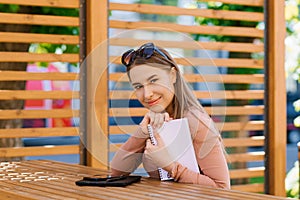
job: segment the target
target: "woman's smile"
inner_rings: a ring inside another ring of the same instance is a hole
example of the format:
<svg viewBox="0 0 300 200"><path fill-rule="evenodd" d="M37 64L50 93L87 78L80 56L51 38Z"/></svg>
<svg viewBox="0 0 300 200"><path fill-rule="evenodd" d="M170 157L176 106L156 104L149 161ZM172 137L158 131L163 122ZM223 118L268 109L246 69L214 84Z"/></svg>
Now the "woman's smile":
<svg viewBox="0 0 300 200"><path fill-rule="evenodd" d="M154 105L158 104L161 98L161 97L158 98L147 102L150 107Z"/></svg>

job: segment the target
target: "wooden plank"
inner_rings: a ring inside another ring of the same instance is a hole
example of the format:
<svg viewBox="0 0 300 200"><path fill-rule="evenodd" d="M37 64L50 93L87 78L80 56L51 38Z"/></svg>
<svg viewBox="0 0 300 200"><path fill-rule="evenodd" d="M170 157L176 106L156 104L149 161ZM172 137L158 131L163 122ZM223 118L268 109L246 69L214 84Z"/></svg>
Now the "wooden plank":
<svg viewBox="0 0 300 200"><path fill-rule="evenodd" d="M41 43L60 44L79 44L79 36L72 35L68 35L48 34L44 34L28 33L8 32L0 32L0 42L20 43Z"/></svg>
<svg viewBox="0 0 300 200"><path fill-rule="evenodd" d="M237 36L241 37L242 36L246 37L263 38L264 35L263 30L255 29L257 28L236 27L232 27L226 26L227 27L217 26L204 26L196 25L198 26L188 25L184 25L168 23L156 22L145 22L147 21L141 22L142 21L136 22L130 22L114 20L110 20L110 28L125 29L138 29L142 30L161 31L166 31L166 28L173 31L178 32L194 34L203 34L218 35Z"/></svg>
<svg viewBox="0 0 300 200"><path fill-rule="evenodd" d="M182 187L178 186L174 188L173 187L174 192L170 192L167 186L168 185L161 185L163 184L158 185L154 184L149 184L145 185L137 185L137 186L136 190L141 191L152 194L154 190L155 192L156 190L155 195L156 199L167 199L171 200L178 199L192 200L195 199L210 199L212 198L206 197L208 195L201 191L201 193L198 189L200 196L198 194L196 197L196 193L192 192L192 189L187 189L189 188L183 189ZM157 192L157 187L161 188L159 192ZM175 192L176 190L176 194Z"/></svg>
<svg viewBox="0 0 300 200"><path fill-rule="evenodd" d="M264 121L248 121L246 122L232 122L218 123L217 121L216 125L220 131L248 131L252 130L253 131L264 130Z"/></svg>
<svg viewBox="0 0 300 200"><path fill-rule="evenodd" d="M218 123L217 121L216 125L220 131L248 131L252 130L253 131L264 130L264 121L248 121L246 122L232 122Z"/></svg>
<svg viewBox="0 0 300 200"><path fill-rule="evenodd" d="M47 53L41 54L36 53L18 52L1 52L0 57L0 62L68 62L75 63L79 62L79 55L74 53L75 54L66 54L68 53L62 54Z"/></svg>
<svg viewBox="0 0 300 200"><path fill-rule="evenodd" d="M40 1L32 0L25 0L27 1L19 0L0 0L0 3L3 4L14 4L28 6L40 6L51 7L68 8L78 8L79 6L79 0L38 0Z"/></svg>
<svg viewBox="0 0 300 200"><path fill-rule="evenodd" d="M109 6L111 11L116 10L135 12L145 14L154 14L169 15L173 15L177 16L184 15L198 17L210 18L226 20L254 21L256 22L263 21L264 19L263 13L255 12L236 11L220 10L205 9L191 8L182 8L175 6L158 5L142 4L128 4L114 3L110 3Z"/></svg>
<svg viewBox="0 0 300 200"><path fill-rule="evenodd" d="M238 99L242 100L259 99L263 99L264 97L264 91L262 90L239 90L241 91L235 90L231 90L233 91L194 91L194 93L198 99L223 99L234 100L232 99L238 100ZM109 92L110 98L110 99L114 100L121 99L136 99L136 97L134 93L134 91L124 90L114 90Z"/></svg>
<svg viewBox="0 0 300 200"><path fill-rule="evenodd" d="M176 195L169 198L172 199L186 199L185 196L190 197L192 198L190 199L233 199L237 200L244 199L251 199L255 200L268 199L283 199L278 197L272 196L268 196L260 194L252 193L245 193L240 191L230 190L226 190L222 189L222 195L217 189L213 189L213 191L210 190L209 187L199 187L199 185L195 184L192 185L196 187L195 188L188 186L183 188L182 186L187 184L182 184L175 187L171 189L175 191L170 193L174 194ZM154 190L158 187L158 185L161 190L166 190L166 193L162 194L162 193L157 194L160 196L168 196L168 192L169 194L170 192L168 189L168 185L161 184L159 185L155 184L151 184L152 187L149 187L150 183L146 185L136 185L141 187L135 190L140 190L145 191L146 187L148 187L147 188L146 192L150 192ZM181 193L182 191L183 197L178 198L177 193ZM143 181L147 181L148 183L148 178L147 180L143 179ZM174 193L176 190L176 194ZM194 192L197 191L196 193ZM198 196L193 196L196 195Z"/></svg>
<svg viewBox="0 0 300 200"><path fill-rule="evenodd" d="M252 136L254 137L244 138L223 138L224 145L227 147L249 147L260 146L264 146L265 142L265 140L264 136Z"/></svg>
<svg viewBox="0 0 300 200"><path fill-rule="evenodd" d="M216 58L212 59L191 57L187 57L183 58L174 58L175 61L179 64L185 66L213 66L227 67L238 68L262 69L263 69L263 65L264 61L262 60L250 59L230 58L222 59L224 58ZM121 57L117 56L110 56L110 62L113 63L117 64L121 64Z"/></svg>
<svg viewBox="0 0 300 200"><path fill-rule="evenodd" d="M264 91L262 90L243 90L239 91L236 90L232 91L212 91L208 92L196 91L194 92L197 98L199 99L203 98L216 99L223 99L234 100L232 99L239 100L260 99L262 99L264 98Z"/></svg>
<svg viewBox="0 0 300 200"><path fill-rule="evenodd" d="M79 135L79 131L77 127L63 127L55 128L57 127L53 128L22 128L4 129L0 129L0 138L20 138L40 137L46 137L65 136L77 136Z"/></svg>
<svg viewBox="0 0 300 200"><path fill-rule="evenodd" d="M249 121L247 122L235 122L215 123L219 130L224 131L239 131L244 130L242 131L259 130L263 130L264 128L264 122L262 121ZM110 128L110 134L130 134L137 130L137 125L111 125Z"/></svg>
<svg viewBox="0 0 300 200"><path fill-rule="evenodd" d="M60 196L49 192L49 190L47 187L42 189L40 189L41 185L40 187L39 184L32 186L31 184L25 184L21 182L17 181L11 181L9 182L4 182L3 184L7 187L15 187L19 188L18 190L24 194L24 195L32 197L37 196L42 200L51 199L59 199L60 197ZM30 177L34 179L31 181L29 182L38 182L40 183L42 180L46 182L47 179L44 179L46 180L36 177L35 179L35 174L31 174L33 175ZM28 181L28 183L30 179L27 179ZM66 199L68 199L67 196ZM39 172L42 173L44 172ZM30 178L29 176L28 178ZM58 191L57 189L56 191Z"/></svg>
<svg viewBox="0 0 300 200"><path fill-rule="evenodd" d="M65 162L61 162L49 160L29 160L27 161L21 161L20 166L31 170L40 171L45 171L43 170L50 171L54 174L60 173L64 173L69 174L71 173L75 176L76 180L79 174L84 175L106 174L107 172L108 171L97 169L99 168L94 168L82 165L72 164L67 163ZM49 165L53 166L54 167L49 169Z"/></svg>
<svg viewBox="0 0 300 200"><path fill-rule="evenodd" d="M74 184L68 184L64 183L58 179L54 182L55 181L51 181L51 185L47 180L41 181L30 181L30 184L23 184L16 181L14 182L4 183L7 185L11 184L11 187L18 187L24 193L29 193L25 195L30 195L30 196L34 194L39 196L42 199L59 199L72 200L76 199L80 200L93 198L93 199L97 198L97 195L92 196L80 191L80 189L77 190L77 193L74 193L74 189L69 188L69 186Z"/></svg>
<svg viewBox="0 0 300 200"><path fill-rule="evenodd" d="M249 74L245 75L241 74L213 74L215 75L209 74L183 74L184 77L186 81L191 83L198 82L214 82L218 83L245 84L263 84L264 82L264 75L262 74ZM109 76L110 81L123 82L127 82L129 81L128 76L124 73L111 73Z"/></svg>
<svg viewBox="0 0 300 200"><path fill-rule="evenodd" d="M285 187L286 157L286 126L287 128L286 119L286 91L285 68L284 69L285 61L285 47L284 40L286 35L285 30L284 6L286 1L282 0L277 0L275 1L266 1L267 15L266 29L268 34L267 38L266 61L266 76L270 78L267 79L266 87L267 117L267 124L266 124L268 143L267 154L266 158L267 160L266 193L267 193L279 196L286 196Z"/></svg>
<svg viewBox="0 0 300 200"><path fill-rule="evenodd" d="M68 118L77 117L79 116L79 112L78 110L64 109L53 109L51 110L0 110L0 119L32 119L51 118Z"/></svg>
<svg viewBox="0 0 300 200"><path fill-rule="evenodd" d="M20 99L25 100L29 100L36 99L34 100L53 99L79 99L79 92L73 91L46 91L20 90L0 90L0 100L20 100Z"/></svg>
<svg viewBox="0 0 300 200"><path fill-rule="evenodd" d="M197 41L175 41L167 40L169 41L161 40L150 40L158 46L160 46L166 48L176 48L194 50L222 50L234 52L263 52L264 48L264 44L260 43L259 44L251 43L228 42L215 42L211 41L207 42ZM139 39L131 38L120 38L114 37L109 39L109 42L111 46L117 46L136 47L146 43L150 41L148 40Z"/></svg>
<svg viewBox="0 0 300 200"><path fill-rule="evenodd" d="M109 15L108 6L109 5L107 0L91 0L86 2L86 27L81 27L86 29L86 46L87 48L85 54L88 55L86 63L87 66L86 71L86 80L83 80L87 88L81 88L82 94L86 94L86 99L85 110L82 110L82 116L81 120L85 120L86 126L82 129L85 133L86 138L89 148L87 152L87 165L103 169L109 169L108 152L108 134L109 136L108 128L109 124L108 117L108 106L109 108L108 99L108 65L109 61L108 56L108 19Z"/></svg>
<svg viewBox="0 0 300 200"><path fill-rule="evenodd" d="M77 145L69 145L59 146L47 145L49 146L25 147L16 147L8 148L10 147L4 148L0 148L0 157L6 158L10 157L14 157L33 156L50 155L69 154L78 154L79 152L79 146Z"/></svg>
<svg viewBox="0 0 300 200"><path fill-rule="evenodd" d="M218 74L219 75L200 74L202 75L196 74L184 74L184 78L187 79L185 80L192 83L197 82L218 82L222 83L239 84L263 84L264 82L264 75L260 74L251 74L247 75L233 74L228 74L224 75Z"/></svg>
<svg viewBox="0 0 300 200"><path fill-rule="evenodd" d="M227 155L227 159L230 163L239 162L247 162L260 161L264 161L265 153L266 152L262 151L260 152L255 152L239 153L231 154Z"/></svg>
<svg viewBox="0 0 300 200"><path fill-rule="evenodd" d="M201 65L208 66L217 66L230 67L243 68L247 68L262 69L263 67L263 60L247 59L232 58L222 59L223 58L217 59L219 58L213 59L207 59L191 57L188 57L184 58L175 58L175 61L179 64L186 66L203 66Z"/></svg>
<svg viewBox="0 0 300 200"><path fill-rule="evenodd" d="M33 80L46 80L57 81L55 80L64 81L69 81L78 80L78 73L74 73L64 72L66 73L58 72L47 72L42 73L36 72L13 71L0 71L0 81L14 81Z"/></svg>
<svg viewBox="0 0 300 200"><path fill-rule="evenodd" d="M253 183L255 184L250 184L236 185L232 185L231 188L232 190L241 191L255 193L263 193L264 191L264 184L262 183Z"/></svg>
<svg viewBox="0 0 300 200"><path fill-rule="evenodd" d="M35 200L41 197L40 196L40 195L29 194L25 196L24 197L24 192L20 191L16 190L18 191L11 191L11 189L9 188L4 188L2 187L4 186L0 187L1 196L0 198L4 200L9 200L7 199L16 200Z"/></svg>
<svg viewBox="0 0 300 200"><path fill-rule="evenodd" d="M216 106L214 107L204 107L208 114L211 115L260 115L264 114L264 107L262 106L225 106L227 107L220 106ZM109 111L109 116L118 117L123 117L144 116L148 111L149 110L143 107L131 107L129 108L110 108Z"/></svg>
<svg viewBox="0 0 300 200"><path fill-rule="evenodd" d="M232 179L245 178L260 177L264 176L264 172L265 168L263 167L250 167L252 168L242 169L233 169L229 171L230 175L231 180Z"/></svg>
<svg viewBox="0 0 300 200"><path fill-rule="evenodd" d="M279 199L273 196L267 196L262 194L254 193L247 193L235 190L224 190L225 194L225 196L218 194L216 194L220 192L216 192L210 193L208 189L209 188L205 188L201 189L201 194L209 195L208 196L208 198L211 199L223 199L225 198L238 200L243 199L251 199L255 200L268 199L274 198L275 199ZM246 184L249 185L251 188L251 185L255 185L253 184ZM250 196L252 197L247 197Z"/></svg>
<svg viewBox="0 0 300 200"><path fill-rule="evenodd" d="M248 1L242 0L201 0L207 2L213 1L220 2L228 4L236 4L240 5L255 6L264 6L264 0L246 0Z"/></svg>
<svg viewBox="0 0 300 200"><path fill-rule="evenodd" d="M76 27L79 26L79 18L77 17L61 16L41 15L26 14L6 13L0 13L0 23L9 24L20 24L35 25L56 26L72 26Z"/></svg>

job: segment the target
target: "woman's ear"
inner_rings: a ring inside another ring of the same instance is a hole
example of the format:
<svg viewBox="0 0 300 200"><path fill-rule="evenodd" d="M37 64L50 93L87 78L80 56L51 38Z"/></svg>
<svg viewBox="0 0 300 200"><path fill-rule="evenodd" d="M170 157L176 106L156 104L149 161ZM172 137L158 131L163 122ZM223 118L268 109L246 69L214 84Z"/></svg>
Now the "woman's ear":
<svg viewBox="0 0 300 200"><path fill-rule="evenodd" d="M170 79L174 85L175 81L176 83L177 75L175 67L172 67L170 71Z"/></svg>

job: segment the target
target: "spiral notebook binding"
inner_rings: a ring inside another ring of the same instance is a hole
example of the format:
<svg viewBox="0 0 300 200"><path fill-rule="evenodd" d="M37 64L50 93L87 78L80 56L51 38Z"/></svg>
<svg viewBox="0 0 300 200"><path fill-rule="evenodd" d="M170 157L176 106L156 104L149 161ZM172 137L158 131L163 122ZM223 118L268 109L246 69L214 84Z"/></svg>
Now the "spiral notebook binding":
<svg viewBox="0 0 300 200"><path fill-rule="evenodd" d="M171 180L173 179L167 171L161 168L158 168L159 176L160 176L160 180L164 181L165 180ZM148 123L147 127L149 134L151 142L153 145L157 145L157 142L154 136L153 129L151 125L149 124Z"/></svg>

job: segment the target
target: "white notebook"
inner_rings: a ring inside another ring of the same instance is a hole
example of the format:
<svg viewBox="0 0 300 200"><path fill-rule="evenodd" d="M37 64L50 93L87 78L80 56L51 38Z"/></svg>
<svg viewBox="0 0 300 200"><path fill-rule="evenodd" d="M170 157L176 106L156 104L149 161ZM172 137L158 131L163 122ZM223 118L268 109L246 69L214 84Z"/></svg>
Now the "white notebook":
<svg viewBox="0 0 300 200"><path fill-rule="evenodd" d="M184 166L193 171L199 173L199 170L197 162L190 132L188 124L188 120L185 118L177 119L166 122L163 125L158 131L165 145L166 146L171 157ZM160 174L160 180L170 180L171 178L169 174L164 169L159 168L158 170ZM149 133L152 144L156 145L156 142L153 133L152 127L149 124L148 129Z"/></svg>

